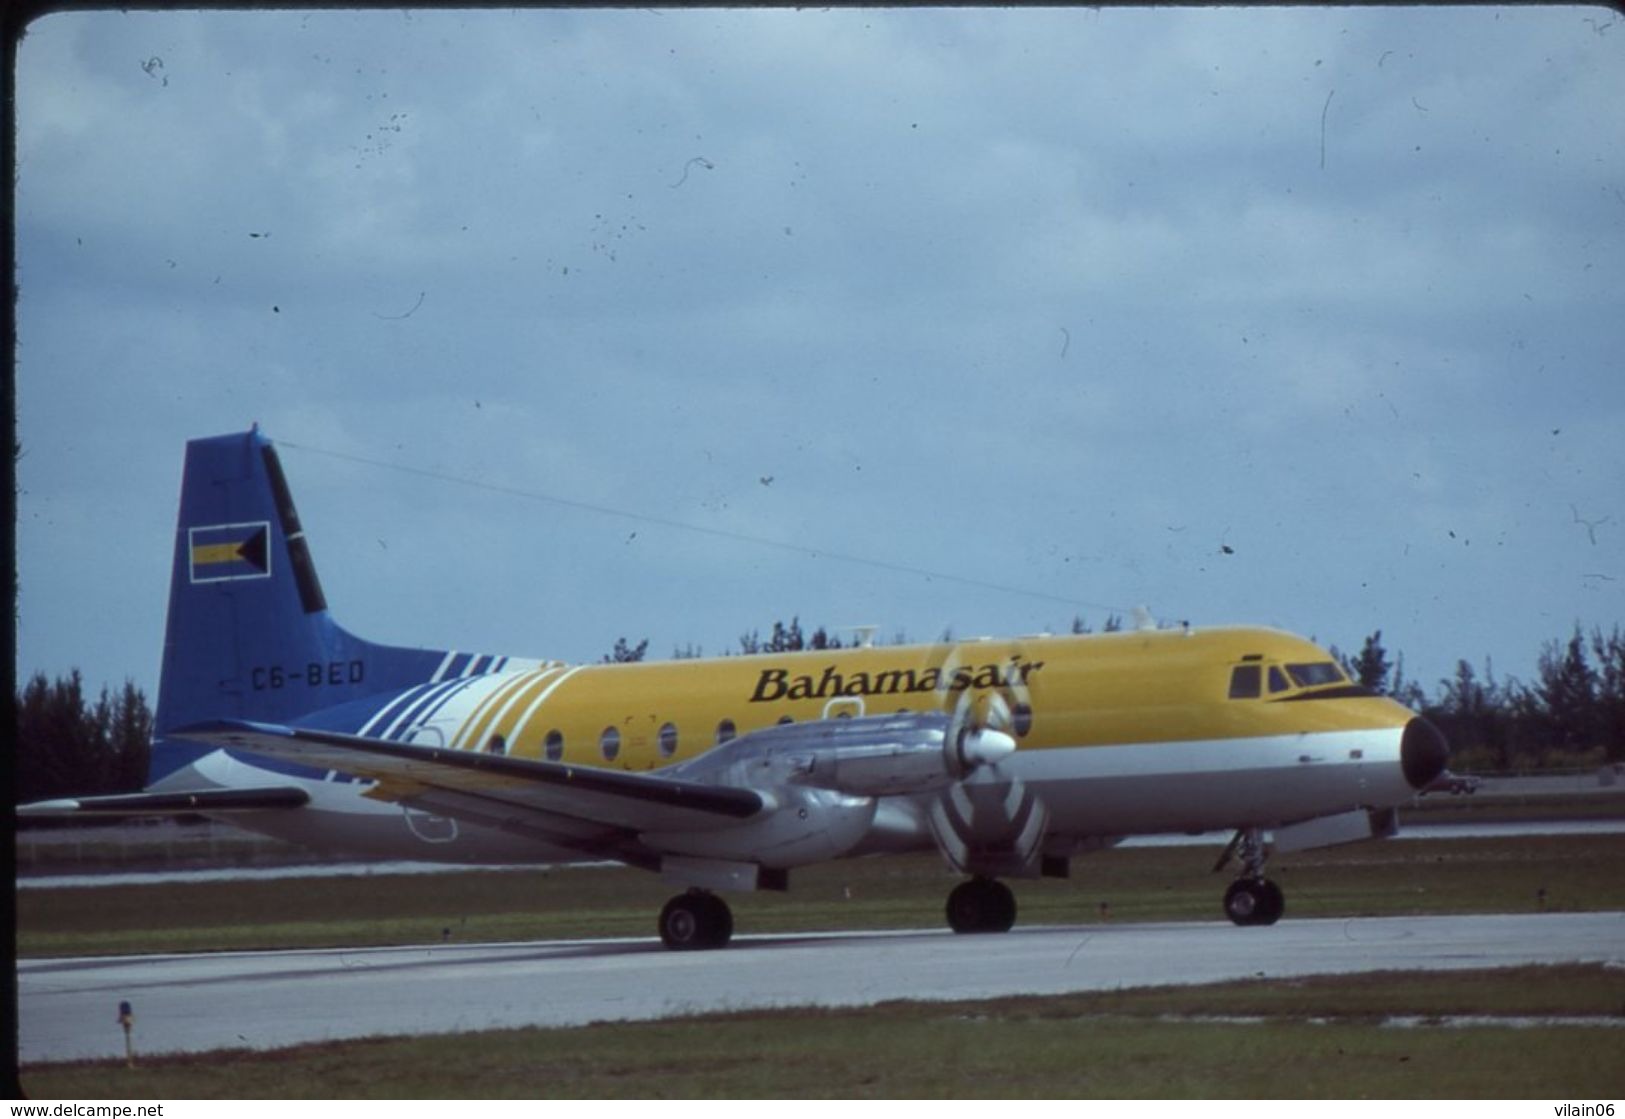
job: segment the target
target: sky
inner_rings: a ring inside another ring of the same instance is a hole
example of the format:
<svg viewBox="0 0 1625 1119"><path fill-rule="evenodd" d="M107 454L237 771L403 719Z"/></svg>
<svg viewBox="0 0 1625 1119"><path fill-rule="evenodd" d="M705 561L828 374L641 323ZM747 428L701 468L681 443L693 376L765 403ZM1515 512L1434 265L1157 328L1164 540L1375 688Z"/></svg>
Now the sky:
<svg viewBox="0 0 1625 1119"><path fill-rule="evenodd" d="M1058 631L1144 606L1165 622L1276 625L1353 653L1373 630L1431 694L1460 658L1529 681L1544 643L1625 622L1625 19L1605 8L1373 10L991 9L54 13L30 26L17 61L18 674L82 672L90 688L131 680L155 697L184 441L260 425L279 447L335 617L378 642L596 661L621 637L717 655L779 619L916 640Z"/></svg>

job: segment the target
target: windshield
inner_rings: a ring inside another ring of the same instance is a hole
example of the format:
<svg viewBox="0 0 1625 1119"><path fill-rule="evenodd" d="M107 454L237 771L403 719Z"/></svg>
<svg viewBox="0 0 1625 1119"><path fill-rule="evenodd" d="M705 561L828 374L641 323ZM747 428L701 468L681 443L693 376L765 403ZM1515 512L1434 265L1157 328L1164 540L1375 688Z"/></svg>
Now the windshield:
<svg viewBox="0 0 1625 1119"><path fill-rule="evenodd" d="M1312 687L1343 683L1346 678L1341 670L1333 661L1308 663L1288 664L1286 668L1294 683L1301 687Z"/></svg>

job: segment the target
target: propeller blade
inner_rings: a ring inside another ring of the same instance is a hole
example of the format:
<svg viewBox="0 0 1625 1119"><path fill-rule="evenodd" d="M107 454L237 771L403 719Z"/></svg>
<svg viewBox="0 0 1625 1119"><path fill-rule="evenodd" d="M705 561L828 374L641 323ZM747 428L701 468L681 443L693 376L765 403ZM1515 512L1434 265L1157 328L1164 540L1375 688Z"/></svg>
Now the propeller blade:
<svg viewBox="0 0 1625 1119"><path fill-rule="evenodd" d="M988 697L985 716L985 727L1007 732L1013 726L1013 719L1010 704L1001 692L995 692Z"/></svg>

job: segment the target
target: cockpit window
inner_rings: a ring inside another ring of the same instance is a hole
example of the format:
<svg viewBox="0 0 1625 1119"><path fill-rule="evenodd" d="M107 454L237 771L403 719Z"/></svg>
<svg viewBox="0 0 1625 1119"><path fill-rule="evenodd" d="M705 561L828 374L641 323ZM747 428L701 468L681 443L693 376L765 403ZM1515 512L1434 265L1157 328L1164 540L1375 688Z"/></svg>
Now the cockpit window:
<svg viewBox="0 0 1625 1119"><path fill-rule="evenodd" d="M1273 694L1287 690L1290 686L1286 676L1277 665L1270 665L1268 671L1269 691Z"/></svg>
<svg viewBox="0 0 1625 1119"><path fill-rule="evenodd" d="M1313 687L1344 683L1346 678L1341 670L1333 661L1311 663L1289 664L1286 667L1294 682L1301 687Z"/></svg>
<svg viewBox="0 0 1625 1119"><path fill-rule="evenodd" d="M1232 699L1249 698L1257 698L1261 693L1262 666L1256 664L1243 664L1235 667L1232 672L1228 697Z"/></svg>

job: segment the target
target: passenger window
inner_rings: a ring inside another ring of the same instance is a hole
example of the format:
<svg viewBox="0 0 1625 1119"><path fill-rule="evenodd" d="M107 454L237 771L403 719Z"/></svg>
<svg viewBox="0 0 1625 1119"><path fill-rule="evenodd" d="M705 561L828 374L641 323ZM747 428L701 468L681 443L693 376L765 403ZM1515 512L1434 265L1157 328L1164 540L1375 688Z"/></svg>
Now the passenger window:
<svg viewBox="0 0 1625 1119"><path fill-rule="evenodd" d="M660 728L658 738L658 746L661 757L670 758L675 754L678 744L678 734L677 729L673 723L667 722Z"/></svg>
<svg viewBox="0 0 1625 1119"><path fill-rule="evenodd" d="M562 758L564 742L562 733L557 728L548 732L544 741L545 758L550 761L558 761Z"/></svg>
<svg viewBox="0 0 1625 1119"><path fill-rule="evenodd" d="M600 748L603 758L607 761L614 761L618 756L620 745L620 737L618 729L612 725L605 728L600 737Z"/></svg>
<svg viewBox="0 0 1625 1119"><path fill-rule="evenodd" d="M504 755L507 753L507 746L504 736L500 734L492 734L489 739L486 746L486 751L493 754Z"/></svg>
<svg viewBox="0 0 1625 1119"><path fill-rule="evenodd" d="M1254 664L1237 665L1233 670L1229 690L1229 699L1256 698L1261 694L1261 666Z"/></svg>
<svg viewBox="0 0 1625 1119"><path fill-rule="evenodd" d="M730 719L725 718L719 722L716 732L715 743L719 746L733 740L737 735L735 723Z"/></svg>
<svg viewBox="0 0 1625 1119"><path fill-rule="evenodd" d="M1278 666L1272 665L1268 668L1269 689L1272 694L1287 690L1289 686L1286 676Z"/></svg>

